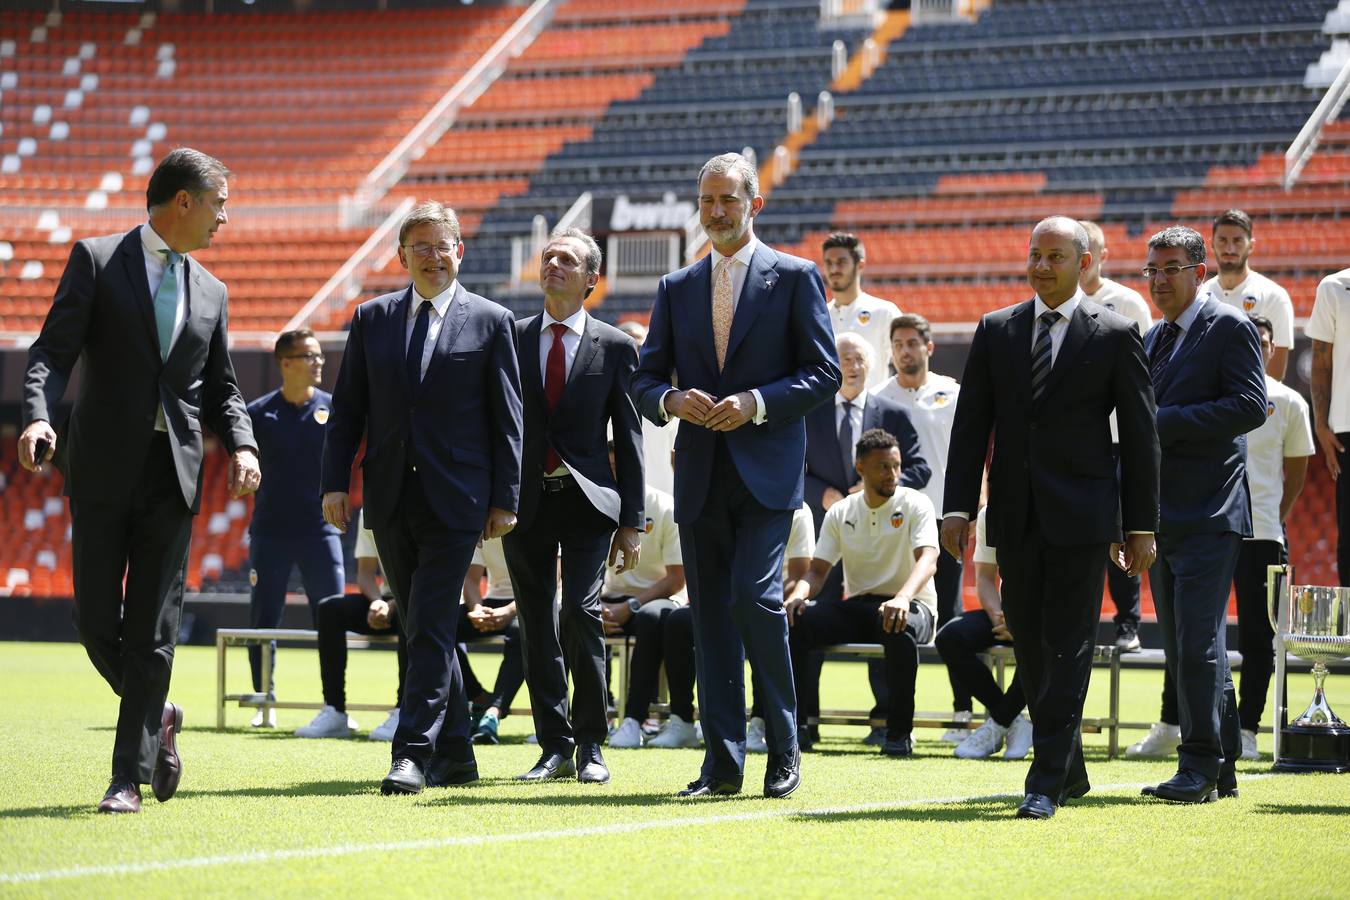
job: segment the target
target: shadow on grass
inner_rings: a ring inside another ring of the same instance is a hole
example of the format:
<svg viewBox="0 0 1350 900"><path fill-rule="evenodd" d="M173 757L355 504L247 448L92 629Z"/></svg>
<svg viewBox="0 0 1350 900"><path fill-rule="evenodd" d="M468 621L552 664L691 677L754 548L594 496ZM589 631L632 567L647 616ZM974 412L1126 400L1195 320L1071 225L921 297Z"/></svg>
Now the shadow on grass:
<svg viewBox="0 0 1350 900"><path fill-rule="evenodd" d="M1350 814L1350 804L1286 804L1262 803L1257 805L1252 809L1256 814L1267 815L1343 815Z"/></svg>
<svg viewBox="0 0 1350 900"><path fill-rule="evenodd" d="M200 790L182 789L175 794L174 800L217 797L302 797L347 796L379 793L379 778L358 781L338 780L334 781L297 783L279 786L264 786L214 790ZM41 818L64 819L103 816L95 811L99 797L87 804L34 806L0 810L0 820L11 818ZM144 804L147 809L157 805L147 785L143 790Z"/></svg>
<svg viewBox="0 0 1350 900"><path fill-rule="evenodd" d="M982 821L1013 821L1022 797L981 797L957 802L924 804L920 801L915 805L892 809L846 811L790 816L792 822L832 824L847 822L932 822L955 823ZM1071 814L1077 809L1088 810L1119 806L1139 806L1137 798L1110 796L1089 796L1071 802L1060 808L1058 815Z"/></svg>
<svg viewBox="0 0 1350 900"><path fill-rule="evenodd" d="M442 789L433 788L419 797L421 804L434 806L497 805L518 805L567 808L576 807L642 807L677 806L696 808L720 808L746 800L762 799L759 789L727 797L691 799L677 797L676 792L682 785L660 792L639 792L618 790L606 785L585 786L582 793L552 793L547 786L527 784L510 777L482 778L473 784ZM518 787L519 791L503 794L500 788ZM577 783L561 781L558 786L566 784L571 791ZM484 789L493 789L488 794Z"/></svg>

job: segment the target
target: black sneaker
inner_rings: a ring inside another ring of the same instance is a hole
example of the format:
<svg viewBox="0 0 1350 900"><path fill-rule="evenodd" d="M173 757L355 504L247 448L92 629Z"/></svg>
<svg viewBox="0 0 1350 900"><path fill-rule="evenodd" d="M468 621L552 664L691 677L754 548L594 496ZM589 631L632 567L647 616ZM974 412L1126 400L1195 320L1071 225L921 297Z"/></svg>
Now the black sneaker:
<svg viewBox="0 0 1350 900"><path fill-rule="evenodd" d="M1140 651L1142 646L1138 634L1138 626L1132 623L1122 623L1116 628L1117 637L1115 643L1120 652L1125 653Z"/></svg>

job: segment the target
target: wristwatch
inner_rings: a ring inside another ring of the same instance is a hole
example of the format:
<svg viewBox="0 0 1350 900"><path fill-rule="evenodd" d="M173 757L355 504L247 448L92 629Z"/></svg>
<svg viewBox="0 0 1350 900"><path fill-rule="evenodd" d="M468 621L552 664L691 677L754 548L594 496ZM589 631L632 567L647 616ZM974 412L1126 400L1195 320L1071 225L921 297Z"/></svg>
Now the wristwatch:
<svg viewBox="0 0 1350 900"><path fill-rule="evenodd" d="M627 602L630 609L633 613L637 613L641 607L641 603L634 597L630 597Z"/></svg>

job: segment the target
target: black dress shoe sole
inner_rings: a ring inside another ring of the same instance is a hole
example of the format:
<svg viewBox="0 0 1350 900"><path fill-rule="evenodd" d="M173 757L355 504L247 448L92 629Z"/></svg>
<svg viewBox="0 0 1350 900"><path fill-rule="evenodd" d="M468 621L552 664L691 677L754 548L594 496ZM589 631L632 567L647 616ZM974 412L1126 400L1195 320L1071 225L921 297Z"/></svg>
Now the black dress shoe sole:
<svg viewBox="0 0 1350 900"><path fill-rule="evenodd" d="M1217 789L1217 799L1237 799L1240 795L1239 789L1235 786L1234 787L1220 788Z"/></svg>
<svg viewBox="0 0 1350 900"><path fill-rule="evenodd" d="M741 793L741 788L728 785L719 785L711 787L706 786L691 790L687 789L679 791L676 796L682 798L730 797Z"/></svg>
<svg viewBox="0 0 1350 900"><path fill-rule="evenodd" d="M1019 807L1015 817L1019 819L1048 820L1054 816L1054 811L1047 813L1042 810L1036 809L1028 807Z"/></svg>
<svg viewBox="0 0 1350 900"><path fill-rule="evenodd" d="M602 774L590 773L583 769L577 775L577 781L580 783L603 784L610 782L610 774L607 769Z"/></svg>
<svg viewBox="0 0 1350 900"><path fill-rule="evenodd" d="M764 789L764 797L772 799L782 799L791 795L800 785L800 778L787 786L771 787L766 785Z"/></svg>
<svg viewBox="0 0 1350 900"><path fill-rule="evenodd" d="M380 793L385 796L396 795L414 795L419 794L423 791L423 787L410 783L386 779L381 784Z"/></svg>
<svg viewBox="0 0 1350 900"><path fill-rule="evenodd" d="M1214 802L1218 800L1219 796L1217 789L1213 789L1202 795L1190 795L1174 794L1164 790L1160 785L1150 789L1145 789L1146 795L1172 803L1191 805L1196 805Z"/></svg>
<svg viewBox="0 0 1350 900"><path fill-rule="evenodd" d="M176 739L182 728L184 715L182 708L173 703L174 716L172 725L164 735L152 774L150 786L154 795L159 802L166 802L174 796L180 783L182 771L181 758L177 750Z"/></svg>

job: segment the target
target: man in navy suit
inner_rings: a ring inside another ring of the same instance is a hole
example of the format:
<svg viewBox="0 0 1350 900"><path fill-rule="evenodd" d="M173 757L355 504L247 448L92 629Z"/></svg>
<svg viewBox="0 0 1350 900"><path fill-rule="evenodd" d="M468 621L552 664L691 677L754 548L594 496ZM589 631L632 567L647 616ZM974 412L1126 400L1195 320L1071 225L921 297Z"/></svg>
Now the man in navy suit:
<svg viewBox="0 0 1350 900"><path fill-rule="evenodd" d="M987 450L993 439L986 518L988 544L997 548L1005 615L1032 716L1035 754L1017 817L1049 819L1065 800L1079 798L1090 790L1079 734L1108 559L1122 559L1133 575L1150 565L1155 551L1159 455L1152 390L1140 335L1130 321L1084 299L1078 275L1091 264L1086 231L1074 220L1056 215L1037 224L1028 245L1027 274L1035 299L984 315L976 329L964 373L950 443L941 531L942 545L954 556L963 556L979 497ZM1113 455L1109 415L1114 408L1119 419L1120 469Z"/></svg>
<svg viewBox="0 0 1350 900"><path fill-rule="evenodd" d="M1253 534L1246 464L1246 433L1260 427L1266 416L1264 369L1258 332L1246 315L1209 297L1196 299L1206 274L1204 238L1192 229L1174 225L1152 236L1145 270L1152 300L1164 317L1145 337L1157 405L1157 429L1162 448L1161 511L1157 561L1149 573L1168 669L1178 687L1181 740L1177 775L1143 793L1176 802L1199 803L1237 794L1234 765L1241 748L1235 692L1227 660L1226 625L1228 598L1243 538Z"/></svg>
<svg viewBox="0 0 1350 900"><path fill-rule="evenodd" d="M755 167L739 154L723 154L704 163L698 182L700 219L715 249L707 258L662 278L631 390L640 412L655 423L682 418L675 444L675 503L694 619L700 706L706 749L700 776L680 794L699 797L738 793L742 785L745 747L744 659L749 656L764 709L769 756L764 785L765 796L786 797L800 782L800 755L796 734L796 708L780 573L793 510L802 505L805 446L804 415L837 392L840 374L821 278L811 262L776 252L755 238L751 222L763 207Z"/></svg>
<svg viewBox="0 0 1350 900"><path fill-rule="evenodd" d="M382 794L415 794L428 785L466 784L477 779L462 677L455 654L460 592L477 541L501 536L513 528L520 490L522 403L513 318L506 309L464 290L456 278L464 247L454 211L428 201L411 211L400 227L398 257L413 279L409 288L365 302L355 312L334 393L322 465L324 519L345 531L352 515L348 493L353 460L364 436L364 512L405 630L408 664L390 771L381 785Z"/></svg>
<svg viewBox="0 0 1350 900"><path fill-rule="evenodd" d="M599 747L607 732L606 649L600 597L606 561L624 570L634 567L639 558L644 496L641 425L628 390L637 360L636 343L621 331L585 313L584 301L598 282L602 253L594 239L577 228L555 232L542 252L539 281L545 297L543 313L516 322L524 395L525 424L519 526L502 542L518 608L527 682L541 756L521 780L533 781L574 776L582 783L605 783L610 777ZM576 687L570 711L566 691L569 671ZM611 468L606 431L613 428L614 464ZM560 555L562 584L561 606L555 608Z"/></svg>

